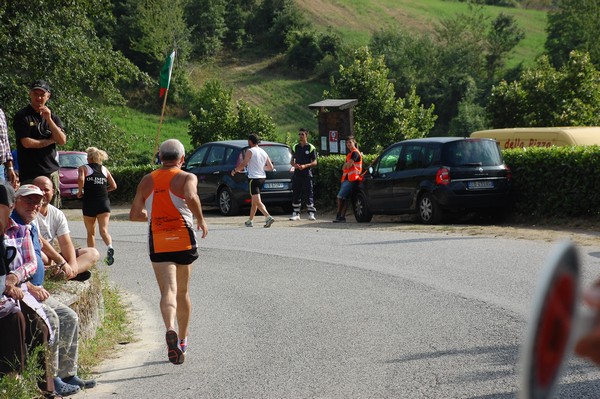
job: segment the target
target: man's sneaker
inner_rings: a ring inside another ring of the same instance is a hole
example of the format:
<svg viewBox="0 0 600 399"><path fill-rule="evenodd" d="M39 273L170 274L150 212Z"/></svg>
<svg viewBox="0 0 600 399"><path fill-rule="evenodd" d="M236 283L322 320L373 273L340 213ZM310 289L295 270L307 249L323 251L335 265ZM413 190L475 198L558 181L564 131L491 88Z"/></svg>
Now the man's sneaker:
<svg viewBox="0 0 600 399"><path fill-rule="evenodd" d="M300 220L300 216L299 213L295 212L293 212L292 216L288 219L292 221L296 221Z"/></svg>
<svg viewBox="0 0 600 399"><path fill-rule="evenodd" d="M253 227L253 221L249 219L250 220L245 221L244 225L246 226L244 227Z"/></svg>
<svg viewBox="0 0 600 399"><path fill-rule="evenodd" d="M346 218L344 217L336 217L336 219L332 221L335 223L344 223L346 222Z"/></svg>
<svg viewBox="0 0 600 399"><path fill-rule="evenodd" d="M185 358L184 354L180 347L178 337L176 332L172 330L168 330L166 334L166 341L168 348L168 358L171 363L176 364L181 364L184 362Z"/></svg>
<svg viewBox="0 0 600 399"><path fill-rule="evenodd" d="M269 216L266 219L264 227L267 228L268 228L274 223L275 219L273 217Z"/></svg>
<svg viewBox="0 0 600 399"><path fill-rule="evenodd" d="M111 265L114 263L114 249L112 248L108 248L107 253L107 255L105 259L105 263L110 266Z"/></svg>
<svg viewBox="0 0 600 399"><path fill-rule="evenodd" d="M314 212L309 212L308 220L313 221L317 220L316 219Z"/></svg>

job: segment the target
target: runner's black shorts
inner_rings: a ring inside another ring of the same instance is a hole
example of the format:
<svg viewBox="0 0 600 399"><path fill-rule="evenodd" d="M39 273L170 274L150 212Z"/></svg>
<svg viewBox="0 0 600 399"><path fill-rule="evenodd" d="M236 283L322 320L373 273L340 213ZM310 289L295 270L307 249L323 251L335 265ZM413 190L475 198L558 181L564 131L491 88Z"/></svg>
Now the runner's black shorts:
<svg viewBox="0 0 600 399"><path fill-rule="evenodd" d="M199 256L196 248L184 251L169 252L165 252L150 254L150 260L153 262L167 262L184 265L188 265L194 262Z"/></svg>
<svg viewBox="0 0 600 399"><path fill-rule="evenodd" d="M251 195L261 194L261 190L260 190L264 183L266 179L264 178L254 178L249 180L249 187Z"/></svg>

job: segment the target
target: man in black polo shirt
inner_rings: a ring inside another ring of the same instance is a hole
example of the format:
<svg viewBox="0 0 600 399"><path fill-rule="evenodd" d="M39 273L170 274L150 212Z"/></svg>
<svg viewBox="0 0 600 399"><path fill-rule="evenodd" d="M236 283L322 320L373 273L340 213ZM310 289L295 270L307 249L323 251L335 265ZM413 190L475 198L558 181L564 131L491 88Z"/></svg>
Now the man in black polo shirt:
<svg viewBox="0 0 600 399"><path fill-rule="evenodd" d="M308 220L316 220L315 215L316 210L314 206L313 187L313 177L311 168L317 167L317 152L315 146L308 142L308 130L302 127L299 131L299 142L292 147L293 154L291 163L294 168L294 173L292 181L293 197L292 208L293 206L293 213L289 220L300 220L301 202L304 195L306 198L306 204L309 215Z"/></svg>
<svg viewBox="0 0 600 399"><path fill-rule="evenodd" d="M30 104L16 113L12 124L16 134L17 153L19 166L19 177L21 184L31 183L37 176L45 176L51 179L55 188L55 195L51 203L56 207L60 207L60 196L58 171L59 167L56 145L64 145L67 139L60 118L52 113L46 104L52 94L49 84L45 81L39 80L32 84L29 94L30 98Z"/></svg>

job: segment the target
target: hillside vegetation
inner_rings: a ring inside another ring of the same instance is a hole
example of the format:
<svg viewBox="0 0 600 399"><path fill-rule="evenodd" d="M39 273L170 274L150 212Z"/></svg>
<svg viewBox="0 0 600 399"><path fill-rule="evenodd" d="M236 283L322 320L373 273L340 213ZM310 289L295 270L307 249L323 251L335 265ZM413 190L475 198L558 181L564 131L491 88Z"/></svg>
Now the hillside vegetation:
<svg viewBox="0 0 600 399"><path fill-rule="evenodd" d="M290 133L293 140L298 127L305 126L315 133L318 128L314 113L307 106L322 99L323 90L329 86L326 80L300 74L283 65L282 56L272 56L261 58L259 54L240 53L218 56L211 61L190 64L187 71L193 86L198 88L209 79L219 79L232 88L234 99L244 99L274 119L277 134L281 141L287 141ZM413 32L433 32L439 22L456 14L470 12L467 3L439 0L422 0L417 2L409 0L305 0L296 2L318 31L330 28L341 36L345 44L355 47L368 44L372 34L381 29L406 30ZM525 37L517 46L508 60L511 65L522 63L526 65L532 64L537 56L542 53L545 36L546 12L533 10L487 6L483 10L487 16L494 17L501 13L513 15L525 33ZM154 144L152 131L148 140L149 147ZM116 124L128 130L120 120L113 119ZM144 152L151 152L150 147ZM184 116L183 121L190 120Z"/></svg>

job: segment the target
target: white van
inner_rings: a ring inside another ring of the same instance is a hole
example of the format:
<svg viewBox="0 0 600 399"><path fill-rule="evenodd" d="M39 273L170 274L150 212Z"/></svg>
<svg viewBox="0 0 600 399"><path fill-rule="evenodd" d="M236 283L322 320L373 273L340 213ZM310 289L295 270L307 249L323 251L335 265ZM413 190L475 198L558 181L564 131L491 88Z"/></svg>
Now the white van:
<svg viewBox="0 0 600 399"><path fill-rule="evenodd" d="M473 132L470 137L481 138L494 138L499 144L501 149L507 149L523 147L540 147L584 145L600 145L600 127L531 127L529 128L513 128L485 130Z"/></svg>

